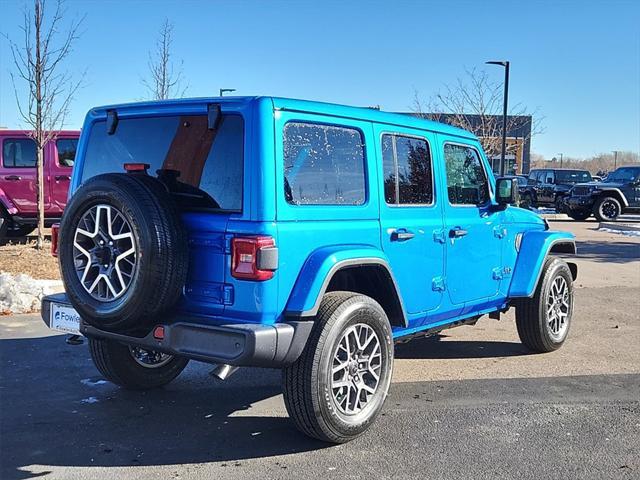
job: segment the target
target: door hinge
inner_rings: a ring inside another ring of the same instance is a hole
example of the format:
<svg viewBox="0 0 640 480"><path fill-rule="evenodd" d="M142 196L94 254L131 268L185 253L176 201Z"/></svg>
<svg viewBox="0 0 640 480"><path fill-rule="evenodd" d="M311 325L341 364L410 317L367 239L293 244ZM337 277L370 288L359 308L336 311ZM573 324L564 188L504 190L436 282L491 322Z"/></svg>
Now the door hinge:
<svg viewBox="0 0 640 480"><path fill-rule="evenodd" d="M446 242L446 238L444 229L438 229L433 231L433 238L434 242L443 244Z"/></svg>
<svg viewBox="0 0 640 480"><path fill-rule="evenodd" d="M492 275L494 280L500 280L506 277L510 277L512 272L512 271L511 267L506 266L508 267L497 267L493 269L492 270Z"/></svg>
<svg viewBox="0 0 640 480"><path fill-rule="evenodd" d="M507 229L501 226L497 226L493 228L493 233L496 238L500 239L504 238L507 234Z"/></svg>
<svg viewBox="0 0 640 480"><path fill-rule="evenodd" d="M445 290L446 288L445 278L438 276L432 279L432 290L441 292Z"/></svg>

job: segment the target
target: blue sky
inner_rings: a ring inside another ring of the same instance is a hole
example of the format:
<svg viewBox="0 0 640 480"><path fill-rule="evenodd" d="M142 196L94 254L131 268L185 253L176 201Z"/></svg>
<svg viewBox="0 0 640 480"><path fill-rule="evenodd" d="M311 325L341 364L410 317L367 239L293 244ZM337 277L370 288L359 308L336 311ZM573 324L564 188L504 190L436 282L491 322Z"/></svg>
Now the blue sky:
<svg viewBox="0 0 640 480"><path fill-rule="evenodd" d="M358 105L380 105L384 110L397 111L409 110L415 88L426 98L464 74L465 69L484 68L499 82L504 72L498 67L484 67L485 60L506 59L512 62L509 102L522 104L543 114L545 131L533 139L532 151L551 157L562 151L565 156L584 157L613 150L640 151L640 1L574 2L424 1L312 2L254 1L67 1L69 16L86 14L83 34L66 66L72 73L87 70L85 85L73 104L69 127L80 127L85 113L91 106L144 99L147 92L139 79L145 74L148 51L152 48L158 29L166 16L175 24L174 54L184 61L184 72L188 85L187 96L213 96L222 87L236 88L239 95L276 95ZM8 72L12 66L6 39L0 40L0 126L21 127ZM0 0L0 31L19 41L23 1Z"/></svg>

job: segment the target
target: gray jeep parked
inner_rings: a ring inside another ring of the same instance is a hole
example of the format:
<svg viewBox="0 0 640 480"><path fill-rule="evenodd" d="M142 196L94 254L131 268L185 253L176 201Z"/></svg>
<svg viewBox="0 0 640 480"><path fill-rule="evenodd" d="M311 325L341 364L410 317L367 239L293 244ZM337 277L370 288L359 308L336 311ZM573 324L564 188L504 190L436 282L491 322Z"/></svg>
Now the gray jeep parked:
<svg viewBox="0 0 640 480"><path fill-rule="evenodd" d="M566 202L568 215L575 220L584 220L593 214L598 221L615 221L622 213L640 213L640 165L620 167L610 174L601 182L593 182L578 184L572 188Z"/></svg>

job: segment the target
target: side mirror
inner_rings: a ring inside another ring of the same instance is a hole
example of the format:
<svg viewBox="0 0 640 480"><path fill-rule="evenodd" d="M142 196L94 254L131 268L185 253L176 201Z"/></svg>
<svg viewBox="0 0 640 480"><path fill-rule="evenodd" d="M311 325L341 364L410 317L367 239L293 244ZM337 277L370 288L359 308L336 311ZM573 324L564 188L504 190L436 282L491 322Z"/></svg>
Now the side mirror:
<svg viewBox="0 0 640 480"><path fill-rule="evenodd" d="M519 201L519 193L517 180L513 178L507 178L501 177L496 180L496 200L499 205L504 206L511 204L517 204Z"/></svg>

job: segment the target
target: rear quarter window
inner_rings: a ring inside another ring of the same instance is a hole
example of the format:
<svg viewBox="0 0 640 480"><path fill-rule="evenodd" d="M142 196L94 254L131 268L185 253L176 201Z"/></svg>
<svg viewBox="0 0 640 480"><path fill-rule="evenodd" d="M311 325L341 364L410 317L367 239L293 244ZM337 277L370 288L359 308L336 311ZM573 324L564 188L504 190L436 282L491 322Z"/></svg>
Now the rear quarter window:
<svg viewBox="0 0 640 480"><path fill-rule="evenodd" d="M285 196L288 203L294 205L363 205L366 197L364 163L365 159L363 135L358 129L339 126L321 124L289 122L285 125L283 135Z"/></svg>

